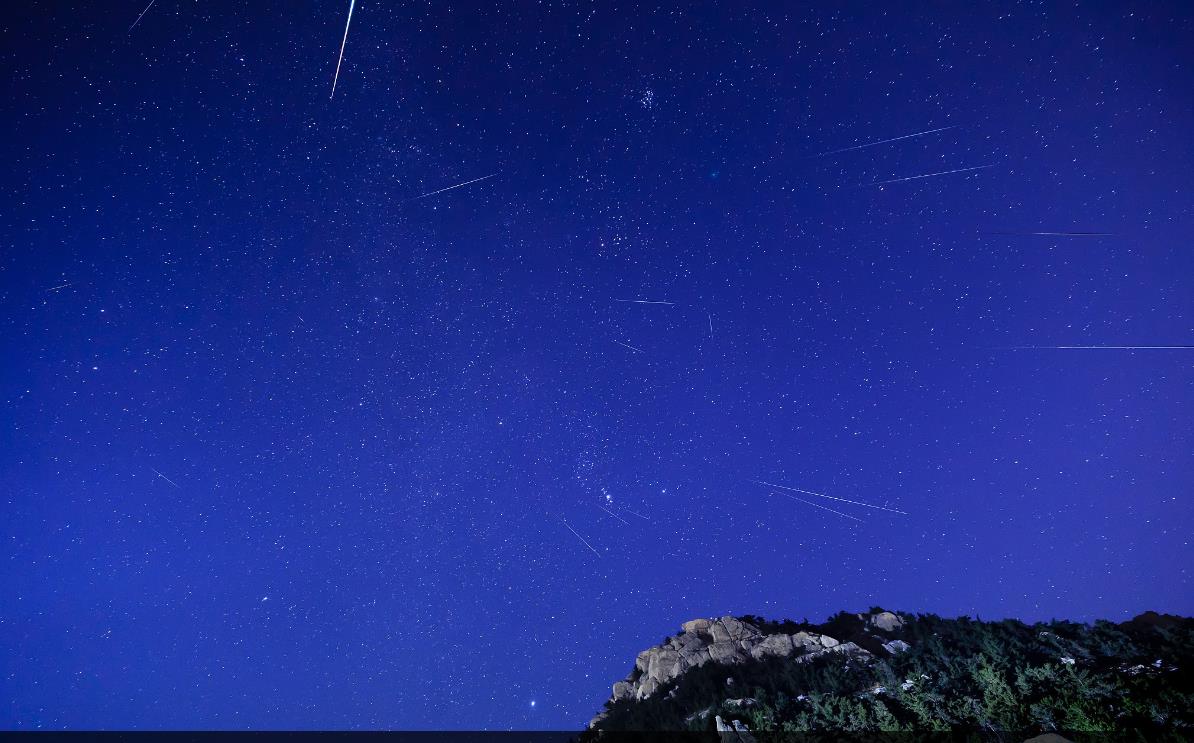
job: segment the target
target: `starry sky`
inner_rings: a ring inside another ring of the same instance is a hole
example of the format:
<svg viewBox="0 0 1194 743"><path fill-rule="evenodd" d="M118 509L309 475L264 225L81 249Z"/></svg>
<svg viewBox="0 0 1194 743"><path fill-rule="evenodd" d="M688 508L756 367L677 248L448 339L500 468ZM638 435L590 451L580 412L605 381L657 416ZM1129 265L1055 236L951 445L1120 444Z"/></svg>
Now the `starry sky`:
<svg viewBox="0 0 1194 743"><path fill-rule="evenodd" d="M694 617L744 613L811 619L872 607L988 618L1123 620L1146 609L1193 614L1194 350L1194 223L1194 11L1188 3L823 4L510 2L472 4L362 0L354 8L334 97L330 95L350 3L341 0L9 3L2 14L0 317L0 697L4 728L579 729L642 650Z"/></svg>

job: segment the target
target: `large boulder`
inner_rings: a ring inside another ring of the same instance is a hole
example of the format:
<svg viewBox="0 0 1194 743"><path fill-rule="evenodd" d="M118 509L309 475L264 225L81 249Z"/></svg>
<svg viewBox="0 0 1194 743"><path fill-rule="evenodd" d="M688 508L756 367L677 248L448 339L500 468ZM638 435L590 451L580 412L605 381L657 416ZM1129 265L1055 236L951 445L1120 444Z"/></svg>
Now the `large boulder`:
<svg viewBox="0 0 1194 743"><path fill-rule="evenodd" d="M725 642L739 639L742 632L742 622L731 617L725 617L714 622L710 628L710 633L715 642Z"/></svg>
<svg viewBox="0 0 1194 743"><path fill-rule="evenodd" d="M670 648L658 649L651 655L647 671L648 676L662 683L676 676L680 669L680 653Z"/></svg>
<svg viewBox="0 0 1194 743"><path fill-rule="evenodd" d="M656 648L650 648L639 653L636 658L635 665L638 671L645 673L647 672L651 656Z"/></svg>
<svg viewBox="0 0 1194 743"><path fill-rule="evenodd" d="M888 611L882 611L869 616L869 625L883 631L891 632L904 626L904 621L897 615Z"/></svg>
<svg viewBox="0 0 1194 743"><path fill-rule="evenodd" d="M811 634L804 631L799 632L790 636L794 646L807 648L821 645L821 635Z"/></svg>
<svg viewBox="0 0 1194 743"><path fill-rule="evenodd" d="M732 663L740 661L742 658L738 647L733 642L725 641L715 642L708 647L708 651L711 658L714 662L725 663Z"/></svg>
<svg viewBox="0 0 1194 743"><path fill-rule="evenodd" d="M886 651L892 655L895 655L906 651L910 649L909 644L901 640L897 639L883 644L882 646Z"/></svg>
<svg viewBox="0 0 1194 743"><path fill-rule="evenodd" d="M695 633L683 633L674 639L675 645L681 654L698 651L706 646L706 641L699 635Z"/></svg>
<svg viewBox="0 0 1194 743"><path fill-rule="evenodd" d="M772 656L785 657L792 654L794 648L792 636L784 634L766 635L762 641L754 645L749 651L752 657L759 659Z"/></svg>
<svg viewBox="0 0 1194 743"><path fill-rule="evenodd" d="M641 700L650 696L658 688L659 684L654 678L645 678L640 683L636 692L636 697Z"/></svg>

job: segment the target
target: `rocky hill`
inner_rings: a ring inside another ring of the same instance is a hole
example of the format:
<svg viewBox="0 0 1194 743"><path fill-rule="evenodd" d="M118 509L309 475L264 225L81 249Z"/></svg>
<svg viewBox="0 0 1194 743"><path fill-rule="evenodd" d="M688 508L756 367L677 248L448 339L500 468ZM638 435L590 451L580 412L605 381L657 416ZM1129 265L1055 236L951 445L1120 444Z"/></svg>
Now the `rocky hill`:
<svg viewBox="0 0 1194 743"><path fill-rule="evenodd" d="M613 685L612 694L584 737L593 741L609 731L719 731L724 741L747 741L760 732L879 731L967 731L992 740L1019 740L1036 735L1059 733L1074 739L1091 732L1131 733L1147 740L1180 739L1194 731L1194 620L1150 613L1120 624L1056 622L1029 625L1013 620L994 622L897 613L876 608L861 614L841 613L822 623L765 620L751 616L693 620L683 624L679 633L638 654L629 676Z"/></svg>

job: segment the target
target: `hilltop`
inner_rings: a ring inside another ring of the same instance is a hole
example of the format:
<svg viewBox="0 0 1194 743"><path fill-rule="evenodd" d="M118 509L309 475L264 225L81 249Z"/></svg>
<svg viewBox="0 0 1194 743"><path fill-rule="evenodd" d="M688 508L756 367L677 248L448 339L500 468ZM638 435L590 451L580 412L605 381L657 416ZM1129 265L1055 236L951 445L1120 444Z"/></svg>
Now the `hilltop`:
<svg viewBox="0 0 1194 743"><path fill-rule="evenodd" d="M1130 733L1141 739L1180 738L1194 728L1194 620L1149 612L1123 623L1100 621L1090 624L1062 621L1028 624L1015 620L989 621L892 612L876 607L865 613L839 613L823 623L766 620L755 616L696 619L683 624L679 633L639 653L627 678L613 684L612 694L584 737L593 741L606 731L720 731L724 740L748 740L758 732L877 731L972 731L984 738L1003 739L1003 732L1028 737L1053 732L1071 737L1086 732Z"/></svg>

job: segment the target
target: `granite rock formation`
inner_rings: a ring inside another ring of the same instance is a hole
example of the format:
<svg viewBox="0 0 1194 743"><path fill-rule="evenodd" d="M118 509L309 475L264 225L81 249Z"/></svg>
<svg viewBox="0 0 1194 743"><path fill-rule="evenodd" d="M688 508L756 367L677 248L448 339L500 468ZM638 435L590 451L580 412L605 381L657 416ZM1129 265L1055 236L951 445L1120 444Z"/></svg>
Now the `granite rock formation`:
<svg viewBox="0 0 1194 743"><path fill-rule="evenodd" d="M638 653L634 668L626 678L613 685L612 701L627 699L641 700L651 696L662 686L682 675L688 670L711 662L732 665L772 657L795 657L802 663L827 653L870 654L852 642L842 643L828 635L802 631L794 633L765 633L753 624L730 616L714 619L696 619L683 623L679 634L669 638L662 644ZM890 632L902 626L903 620L891 612L879 612L871 615L860 615L875 631ZM897 652L895 645L890 652Z"/></svg>

